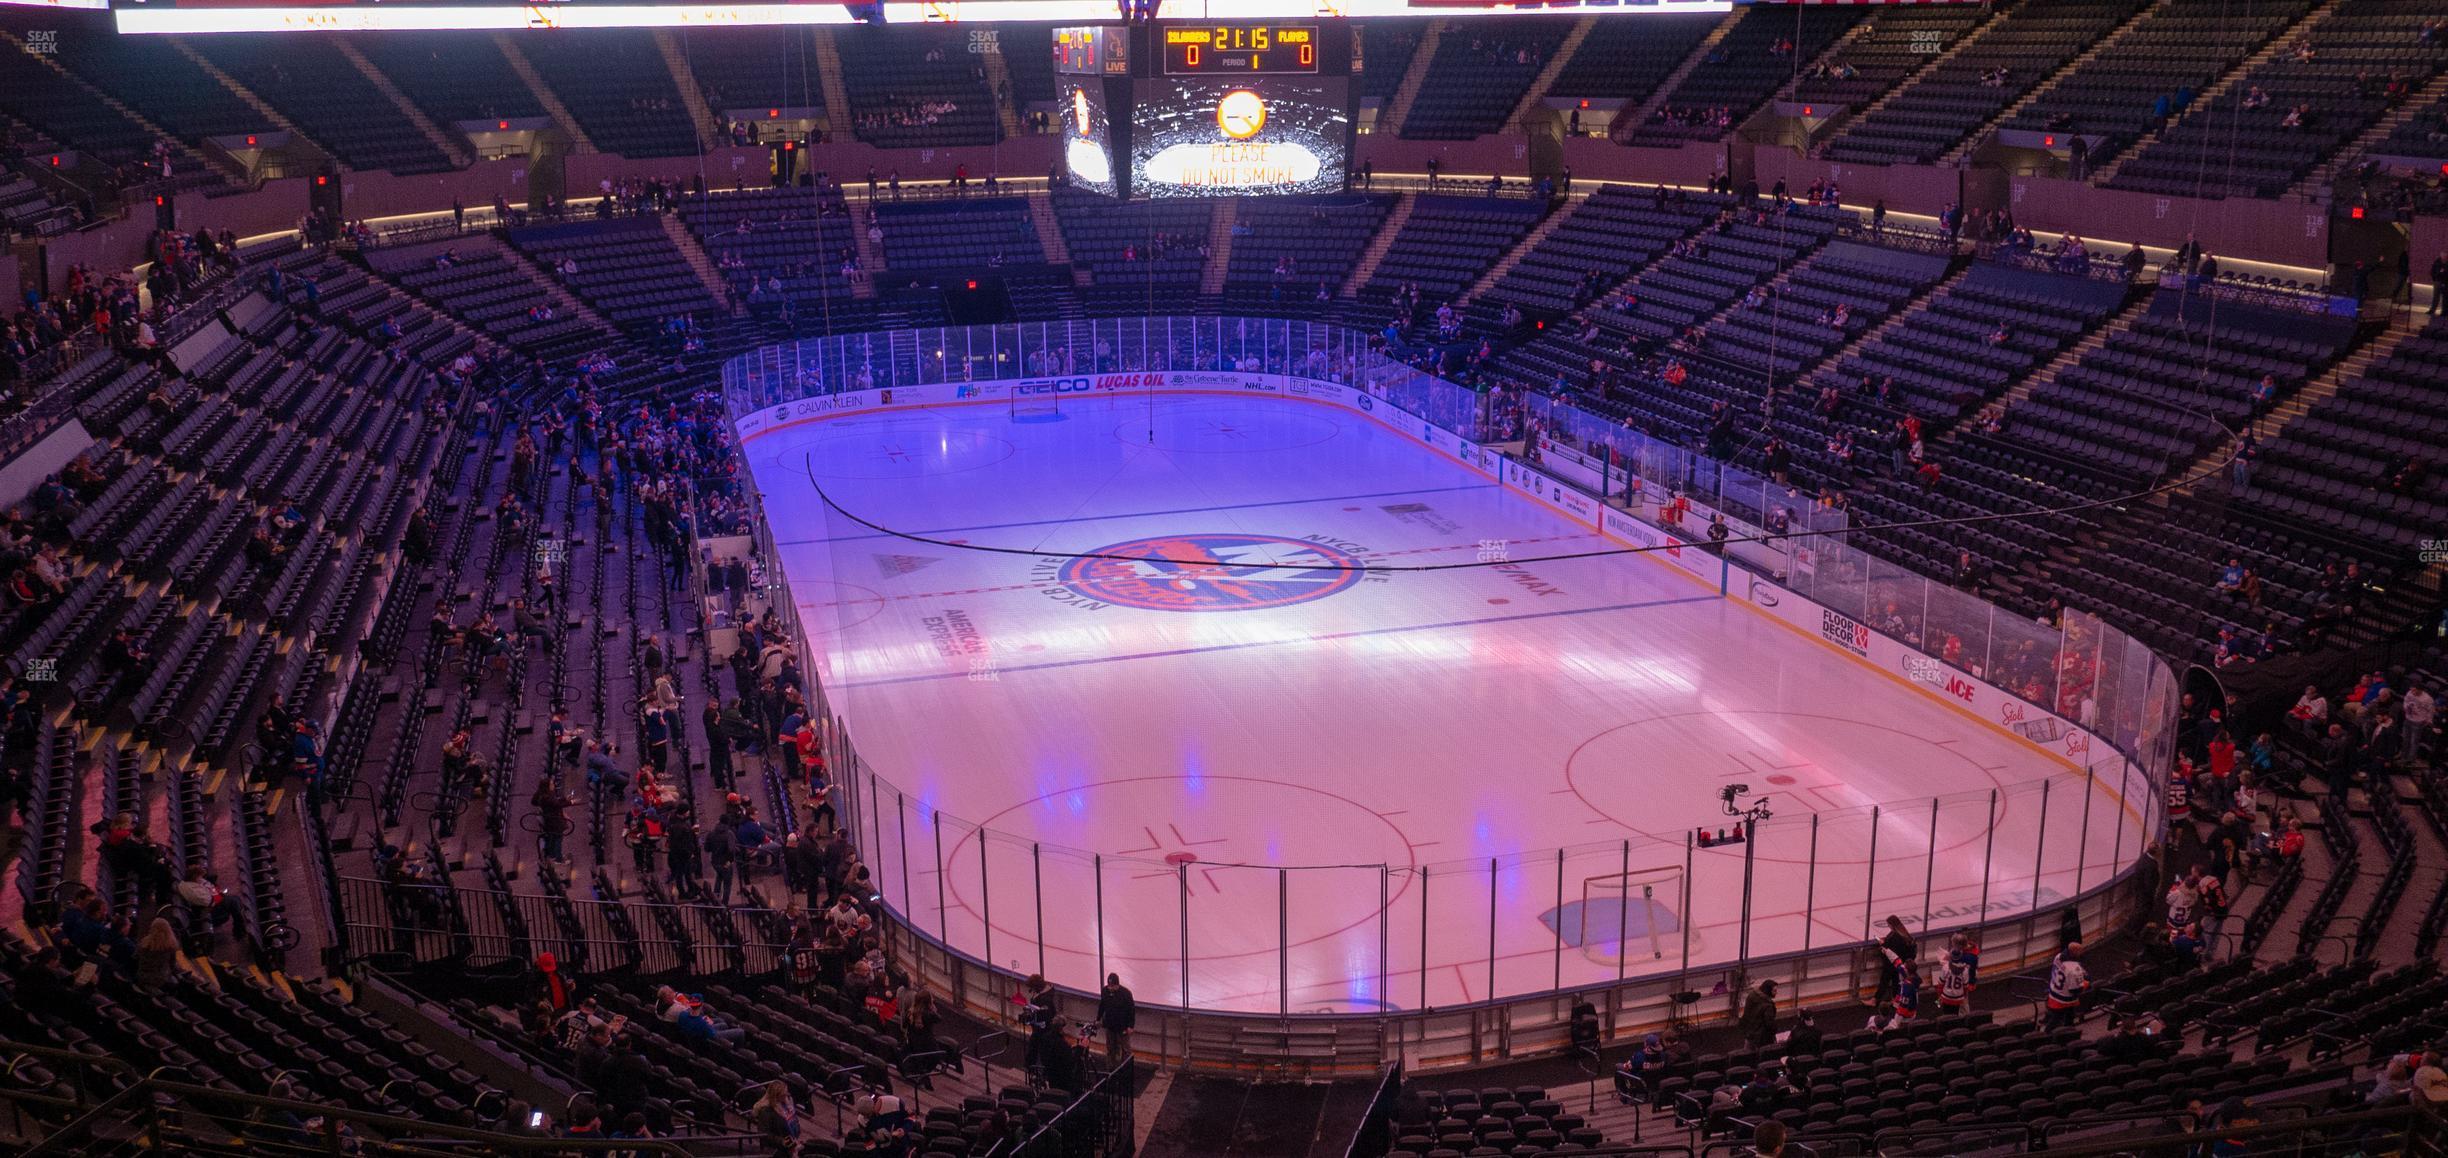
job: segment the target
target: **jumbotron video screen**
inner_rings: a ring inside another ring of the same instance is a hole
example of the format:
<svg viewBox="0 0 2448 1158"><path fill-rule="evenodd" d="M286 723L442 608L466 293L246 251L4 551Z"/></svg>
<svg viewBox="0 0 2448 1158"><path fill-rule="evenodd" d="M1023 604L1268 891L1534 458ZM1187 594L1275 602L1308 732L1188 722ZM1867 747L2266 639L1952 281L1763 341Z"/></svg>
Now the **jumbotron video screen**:
<svg viewBox="0 0 2448 1158"><path fill-rule="evenodd" d="M1336 192L1346 188L1351 144L1350 81L1346 78L1274 74L1251 76L1161 76L1136 82L1130 155L1132 197L1156 198Z"/></svg>
<svg viewBox="0 0 2448 1158"><path fill-rule="evenodd" d="M1093 76L1067 76L1059 78L1059 110L1064 141L1063 165L1071 185L1109 197L1117 195L1112 116L1105 97L1105 81Z"/></svg>

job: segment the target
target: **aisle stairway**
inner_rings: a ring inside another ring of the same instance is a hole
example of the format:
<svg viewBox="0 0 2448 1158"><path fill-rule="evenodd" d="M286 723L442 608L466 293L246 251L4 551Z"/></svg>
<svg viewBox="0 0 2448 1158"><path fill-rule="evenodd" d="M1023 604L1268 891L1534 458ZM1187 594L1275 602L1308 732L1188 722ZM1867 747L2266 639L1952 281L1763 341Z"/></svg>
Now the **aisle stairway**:
<svg viewBox="0 0 2448 1158"><path fill-rule="evenodd" d="M495 33L493 39L507 62L569 141L573 152L586 155L598 151L576 119L517 47L516 38L506 33Z"/></svg>

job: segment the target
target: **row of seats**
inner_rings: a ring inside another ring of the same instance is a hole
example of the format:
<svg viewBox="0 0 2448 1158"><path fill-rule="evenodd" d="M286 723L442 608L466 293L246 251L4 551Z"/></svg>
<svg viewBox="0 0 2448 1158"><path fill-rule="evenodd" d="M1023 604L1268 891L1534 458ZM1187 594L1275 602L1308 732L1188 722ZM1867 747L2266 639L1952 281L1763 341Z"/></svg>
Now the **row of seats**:
<svg viewBox="0 0 2448 1158"><path fill-rule="evenodd" d="M1813 60L1863 18L1863 9L1853 7L1757 6L1745 10L1731 29L1662 100L1650 119L1634 128L1629 142L1637 146L1676 147L1690 141L1720 139L1770 98L1808 62Z"/></svg>
<svg viewBox="0 0 2448 1158"><path fill-rule="evenodd" d="M1192 312L1207 263L1214 202L1204 199L1176 199L1118 204L1093 194L1065 188L1054 191L1052 205L1074 267L1086 267L1092 279L1083 303L1091 313L1161 315Z"/></svg>
<svg viewBox="0 0 2448 1158"><path fill-rule="evenodd" d="M853 124L847 127L859 139L883 148L940 147L995 144L1003 136L994 94L986 82L984 64L969 52L968 29L955 26L905 26L890 28L864 25L840 30L836 37Z"/></svg>
<svg viewBox="0 0 2448 1158"><path fill-rule="evenodd" d="M1391 198L1381 195L1355 194L1329 197L1243 198L1235 205L1235 226L1224 284L1224 307L1230 312L1308 316L1318 285L1333 294L1341 290L1389 212Z"/></svg>
<svg viewBox="0 0 2448 1158"><path fill-rule="evenodd" d="M561 277L562 283L615 325L635 327L673 316L715 312L719 307L656 218L632 216L603 221L537 226L509 231L510 242L550 269L565 261L576 262L575 272Z"/></svg>
<svg viewBox="0 0 2448 1158"><path fill-rule="evenodd" d="M350 34L347 42L370 61L415 104L447 132L458 122L545 117L546 110L491 37L450 33L388 32L379 34Z"/></svg>
<svg viewBox="0 0 2448 1158"><path fill-rule="evenodd" d="M1647 99L1724 18L1716 14L1678 13L1652 16L1636 21L1598 19L1558 73L1546 92L1549 97L1621 100L1632 107Z"/></svg>
<svg viewBox="0 0 2448 1158"><path fill-rule="evenodd" d="M1562 45L1571 23L1535 17L1506 17L1459 22L1441 35L1428 66L1428 72L1400 126L1401 135L1407 139L1468 140L1499 130ZM1373 58L1368 63L1371 71L1378 67Z"/></svg>
<svg viewBox="0 0 2448 1158"><path fill-rule="evenodd" d="M2103 139L2089 150L2095 160L2121 152L2153 124L2155 102L2166 97L2169 106L2181 110L2189 99L2311 8L2308 0L2275 0L2238 11L2222 0L2162 0L2120 37L2077 66L2013 118L2009 127L2077 133Z"/></svg>
<svg viewBox="0 0 2448 1158"><path fill-rule="evenodd" d="M1935 160L2145 6L2143 0L2029 0L2006 11L1938 67L1887 95L1880 106L1850 120L1821 153L1831 160L1871 164L1926 163Z"/></svg>
<svg viewBox="0 0 2448 1158"><path fill-rule="evenodd" d="M2279 196L2322 159L2354 139L2392 106L2383 90L2393 80L2417 92L2448 62L2448 38L2421 39L2420 27L2444 14L2398 0L2343 0L2300 37L2314 55L2299 60L2290 43L2269 60L2231 82L2222 98L2209 106L2187 111L2121 166L2109 183L2113 187L2176 195L2217 194L2271 198ZM2306 105L2313 111L2290 126L2285 121ZM2242 36L2222 25L2220 36Z"/></svg>
<svg viewBox="0 0 2448 1158"><path fill-rule="evenodd" d="M406 288L512 349L550 360L569 358L601 345L602 329L575 315L568 302L534 271L491 236L480 235L421 245L386 248L369 253L369 264Z"/></svg>
<svg viewBox="0 0 2448 1158"><path fill-rule="evenodd" d="M195 41L199 51L264 100L279 108L313 139L333 150L343 163L358 169L389 170L406 174L444 171L453 167L450 159L334 44L326 39L278 34L204 36Z"/></svg>
<svg viewBox="0 0 2448 1158"><path fill-rule="evenodd" d="M1432 308L1452 301L1540 221L1549 208L1545 203L1525 199L1416 194L1409 217L1389 243L1367 283L1357 288L1353 319L1374 323L1394 315L1394 295L1406 287L1416 287L1423 307Z"/></svg>

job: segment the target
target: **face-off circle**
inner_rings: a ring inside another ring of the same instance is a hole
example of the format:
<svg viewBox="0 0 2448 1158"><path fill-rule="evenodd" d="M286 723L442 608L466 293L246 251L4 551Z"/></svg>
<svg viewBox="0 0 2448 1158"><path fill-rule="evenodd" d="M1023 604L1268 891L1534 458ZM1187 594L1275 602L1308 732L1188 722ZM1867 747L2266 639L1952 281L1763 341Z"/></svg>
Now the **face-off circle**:
<svg viewBox="0 0 2448 1158"><path fill-rule="evenodd" d="M1349 936L1362 939L1373 953L1382 901L1399 911L1416 875L1418 852L1395 819L1348 796L1307 784L1260 775L1148 775L1085 783L1020 802L983 818L983 827L999 835L982 843L971 825L945 831L943 881L956 924L975 921L992 900L995 942L1033 947L1038 935L1031 879L1049 900L1043 933L1048 951L1094 959L1101 939L1091 909L1101 870L1104 901L1115 913L1178 913L1186 892L1193 913L1193 960L1212 961L1258 954L1270 959L1284 948L1277 864L1329 866L1291 869L1290 947L1295 950ZM1108 922L1102 933L1103 955L1113 961L1173 961L1179 954L1176 926L1169 922ZM926 851L927 840L912 827L913 855ZM933 903L932 885L915 885L922 904ZM1019 881L1022 893L1008 894L1006 881Z"/></svg>
<svg viewBox="0 0 2448 1158"><path fill-rule="evenodd" d="M1362 559L1340 548L1283 536L1240 533L1207 533L1149 537L1112 544L1065 563L1056 580L1081 596L1124 607L1147 610L1189 612L1261 610L1311 602L1348 590L1362 579Z"/></svg>

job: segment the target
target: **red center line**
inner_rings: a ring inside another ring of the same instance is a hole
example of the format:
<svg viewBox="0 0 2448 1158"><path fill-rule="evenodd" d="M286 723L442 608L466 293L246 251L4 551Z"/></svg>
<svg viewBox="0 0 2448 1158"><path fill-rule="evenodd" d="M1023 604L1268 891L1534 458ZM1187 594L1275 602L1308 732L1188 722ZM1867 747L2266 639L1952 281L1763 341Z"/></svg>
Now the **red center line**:
<svg viewBox="0 0 2448 1158"><path fill-rule="evenodd" d="M870 598L851 599L801 604L805 607L835 607L856 604L916 600L1014 591L1037 590L1065 585L1059 582L1034 582L1026 583L920 593L909 593ZM1387 558L1462 550L1479 550L1478 543L1441 545L1371 553L1371 558ZM1504 541L1509 544L1533 544L1570 541L1591 538L1586 534L1573 534Z"/></svg>

